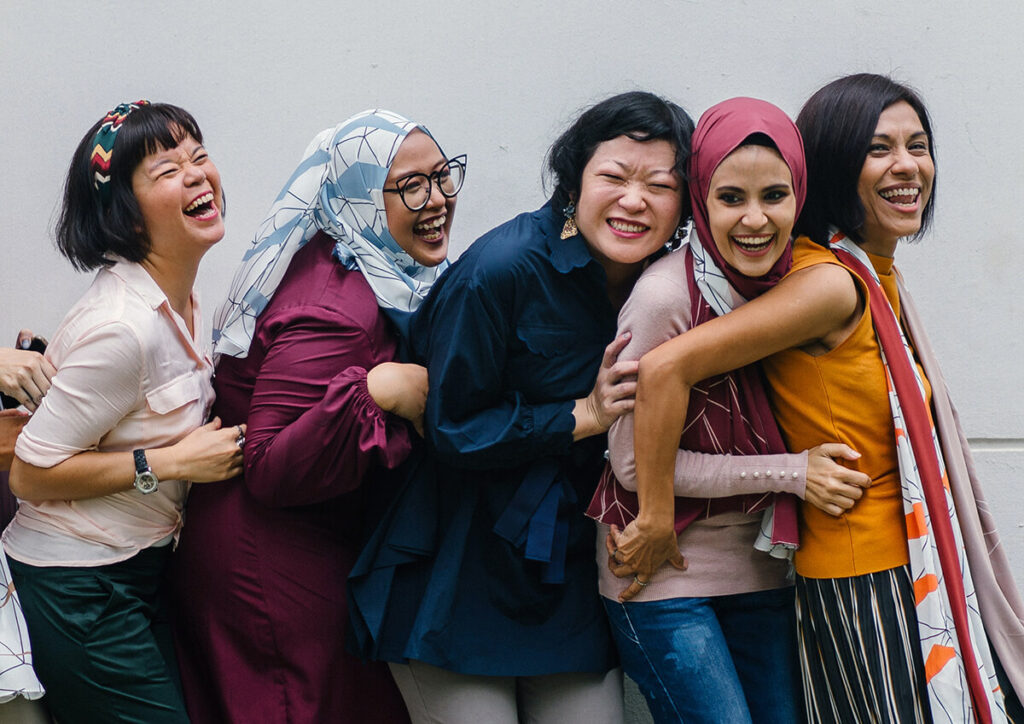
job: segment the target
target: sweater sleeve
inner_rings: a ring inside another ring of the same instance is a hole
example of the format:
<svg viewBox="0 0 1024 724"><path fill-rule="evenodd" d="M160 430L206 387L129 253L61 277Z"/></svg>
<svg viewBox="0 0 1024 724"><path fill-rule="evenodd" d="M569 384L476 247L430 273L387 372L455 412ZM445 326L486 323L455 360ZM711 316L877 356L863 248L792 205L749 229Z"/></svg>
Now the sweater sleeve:
<svg viewBox="0 0 1024 724"><path fill-rule="evenodd" d="M408 456L411 446L407 425L399 418L383 411L369 394L366 382L367 370L386 360L378 351L377 340L371 339L367 331L341 314L318 307L285 310L265 323L269 343L254 386L246 436L245 483L255 498L267 506L297 506L320 502L356 489L375 464L392 469Z"/></svg>
<svg viewBox="0 0 1024 724"><path fill-rule="evenodd" d="M679 497L714 498L762 492L794 493L803 498L806 481L807 453L739 456L703 453L680 449L675 457L674 492ZM630 342L620 355L620 360L636 360L652 349L689 329L690 303L683 252L677 252L662 258L642 275L620 313L618 334L631 333ZM616 420L609 431L609 457L615 476L626 490L635 491L637 487L634 450L634 415L630 413Z"/></svg>

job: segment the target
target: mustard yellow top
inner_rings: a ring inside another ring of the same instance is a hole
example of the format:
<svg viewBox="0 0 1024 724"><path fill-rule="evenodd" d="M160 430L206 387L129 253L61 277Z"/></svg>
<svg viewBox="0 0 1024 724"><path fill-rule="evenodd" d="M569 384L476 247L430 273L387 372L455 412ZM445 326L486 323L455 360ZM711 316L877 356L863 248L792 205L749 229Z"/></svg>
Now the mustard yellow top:
<svg viewBox="0 0 1024 724"><path fill-rule="evenodd" d="M908 563L904 515L893 424L884 369L877 339L866 303L867 291L862 281L851 271L866 307L851 336L827 354L813 356L800 349L785 350L762 361L777 419L790 451L808 449L827 442L843 442L862 454L858 461L846 464L870 475L872 484L855 506L840 517L830 516L807 502L801 505L800 547L794 558L797 573L808 578L842 578L886 570ZM794 261L791 273L823 262L843 266L828 250L801 236L794 244ZM899 314L899 301L890 258L869 255L892 306ZM930 387L924 383L930 403Z"/></svg>

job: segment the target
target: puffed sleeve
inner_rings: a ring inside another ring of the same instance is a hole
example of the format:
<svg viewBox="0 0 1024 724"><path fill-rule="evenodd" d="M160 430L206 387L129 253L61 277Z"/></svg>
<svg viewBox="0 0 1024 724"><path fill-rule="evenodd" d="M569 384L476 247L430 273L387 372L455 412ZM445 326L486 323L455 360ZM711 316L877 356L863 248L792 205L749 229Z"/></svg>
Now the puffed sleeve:
<svg viewBox="0 0 1024 724"><path fill-rule="evenodd" d="M425 415L427 436L440 458L450 465L474 469L517 466L546 455L566 453L572 443L574 399L532 404L521 391L506 388L503 377L513 328L512 312L513 280L511 274L497 270L486 275L450 280L439 289L430 309L427 365L431 380Z"/></svg>
<svg viewBox="0 0 1024 724"><path fill-rule="evenodd" d="M324 308L289 309L264 323L268 339L267 352L258 372L247 422L244 481L255 498L267 506L293 506L313 504L356 489L374 465L393 469L405 459L412 448L406 422L382 410L368 393L366 378L368 370L387 359L378 351L379 346L366 330L343 315Z"/></svg>
<svg viewBox="0 0 1024 724"><path fill-rule="evenodd" d="M20 435L14 452L23 461L37 467L50 468L81 452L95 449L103 437L125 417L144 403L142 387L143 359L141 344L132 329L122 322L109 322L93 328L72 343L63 359L59 360L57 373L52 380L52 386Z"/></svg>
<svg viewBox="0 0 1024 724"><path fill-rule="evenodd" d="M729 455L702 453L681 449L677 451L674 475L674 494L679 497L714 498L764 492L794 493L803 498L806 481L807 454ZM648 351L689 329L690 304L683 253L677 252L661 260L640 278L620 313L618 334L631 333L630 342L620 355L619 360L636 360ZM609 458L615 476L626 490L637 491L634 449L634 414L630 412L615 421L608 432Z"/></svg>

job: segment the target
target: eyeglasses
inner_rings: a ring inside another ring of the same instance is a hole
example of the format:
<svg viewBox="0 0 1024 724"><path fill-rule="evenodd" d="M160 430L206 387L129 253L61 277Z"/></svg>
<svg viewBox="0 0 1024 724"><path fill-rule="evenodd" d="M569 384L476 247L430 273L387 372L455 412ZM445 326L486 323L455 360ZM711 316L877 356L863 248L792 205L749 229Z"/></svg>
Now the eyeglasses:
<svg viewBox="0 0 1024 724"><path fill-rule="evenodd" d="M414 173L396 181L396 187L381 189L386 193L398 193L406 207L411 211L419 211L427 205L431 196L434 181L445 198L452 198L457 195L463 184L465 177L467 155L461 155L447 161L444 167L430 174Z"/></svg>

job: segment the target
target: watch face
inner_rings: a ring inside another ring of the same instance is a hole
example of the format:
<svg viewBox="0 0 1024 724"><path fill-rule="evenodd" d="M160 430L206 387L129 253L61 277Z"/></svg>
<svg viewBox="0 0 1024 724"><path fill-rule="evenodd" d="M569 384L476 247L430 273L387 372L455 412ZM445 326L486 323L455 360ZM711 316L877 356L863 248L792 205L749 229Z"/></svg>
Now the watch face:
<svg viewBox="0 0 1024 724"><path fill-rule="evenodd" d="M148 494L156 491L158 487L158 479L151 471L144 471L137 474L134 485L142 494Z"/></svg>

